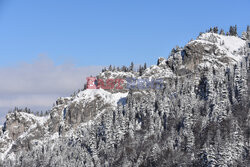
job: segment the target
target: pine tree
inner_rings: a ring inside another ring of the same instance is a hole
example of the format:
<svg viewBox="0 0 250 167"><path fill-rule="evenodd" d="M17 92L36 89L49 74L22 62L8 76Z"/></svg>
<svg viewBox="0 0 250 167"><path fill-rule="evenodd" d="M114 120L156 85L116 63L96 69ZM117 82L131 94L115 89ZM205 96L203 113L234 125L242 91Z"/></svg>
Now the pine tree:
<svg viewBox="0 0 250 167"><path fill-rule="evenodd" d="M142 76L143 71L144 71L142 66L140 64L139 69L138 71L140 76Z"/></svg>
<svg viewBox="0 0 250 167"><path fill-rule="evenodd" d="M107 70L105 66L102 70L102 72L108 71Z"/></svg>
<svg viewBox="0 0 250 167"><path fill-rule="evenodd" d="M211 26L208 32L212 33L213 32L213 28Z"/></svg>
<svg viewBox="0 0 250 167"><path fill-rule="evenodd" d="M112 65L110 65L108 69L110 71L112 71Z"/></svg>
<svg viewBox="0 0 250 167"><path fill-rule="evenodd" d="M120 69L124 72L127 72L127 67L126 66L122 66L122 69Z"/></svg>
<svg viewBox="0 0 250 167"><path fill-rule="evenodd" d="M233 26L230 26L229 33L231 36L237 36L238 35L237 30L237 25Z"/></svg>
<svg viewBox="0 0 250 167"><path fill-rule="evenodd" d="M160 63L159 58L157 61L157 67Z"/></svg>
<svg viewBox="0 0 250 167"><path fill-rule="evenodd" d="M24 109L24 112L28 113L28 108L26 106Z"/></svg>
<svg viewBox="0 0 250 167"><path fill-rule="evenodd" d="M144 70L146 70L147 66L145 62L144 65Z"/></svg>
<svg viewBox="0 0 250 167"><path fill-rule="evenodd" d="M219 34L221 35L225 35L225 33L223 29L221 29Z"/></svg>
<svg viewBox="0 0 250 167"><path fill-rule="evenodd" d="M234 34L234 30L232 26L230 26L229 33L231 36Z"/></svg>
<svg viewBox="0 0 250 167"><path fill-rule="evenodd" d="M40 116L43 116L43 112L41 110L40 112Z"/></svg>
<svg viewBox="0 0 250 167"><path fill-rule="evenodd" d="M237 27L237 25L235 25L234 30L234 31L235 34L233 35L238 36Z"/></svg>
<svg viewBox="0 0 250 167"><path fill-rule="evenodd" d="M130 69L128 70L133 71L134 69L134 64L135 63L131 62Z"/></svg>
<svg viewBox="0 0 250 167"><path fill-rule="evenodd" d="M87 89L87 83L85 83L84 86L84 90Z"/></svg>
<svg viewBox="0 0 250 167"><path fill-rule="evenodd" d="M172 48L171 53L171 55L175 54L176 52L175 48Z"/></svg>
<svg viewBox="0 0 250 167"><path fill-rule="evenodd" d="M218 27L214 27L213 30L214 33L218 33Z"/></svg>
<svg viewBox="0 0 250 167"><path fill-rule="evenodd" d="M116 71L116 67L114 65L112 69L113 72Z"/></svg>

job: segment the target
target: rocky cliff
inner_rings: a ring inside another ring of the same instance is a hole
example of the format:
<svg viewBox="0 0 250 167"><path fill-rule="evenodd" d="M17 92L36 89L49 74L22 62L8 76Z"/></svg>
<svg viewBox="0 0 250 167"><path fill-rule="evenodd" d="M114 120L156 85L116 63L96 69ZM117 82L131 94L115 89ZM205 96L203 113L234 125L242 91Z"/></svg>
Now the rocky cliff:
<svg viewBox="0 0 250 167"><path fill-rule="evenodd" d="M158 64L147 68L141 76L136 72L105 71L99 74L98 78L124 78L128 77L147 78L161 78L164 82L162 89L139 89L119 90L87 89L72 97L58 98L56 106L52 108L49 116L41 117L30 114L16 111L7 115L6 122L0 132L0 166L30 166L141 166L221 166L248 166L250 162L250 125L249 96L250 90L249 57L246 52L246 40L238 37L220 35L213 33L203 33L195 40L191 41L183 48L177 48L172 51L168 59L160 58Z"/></svg>

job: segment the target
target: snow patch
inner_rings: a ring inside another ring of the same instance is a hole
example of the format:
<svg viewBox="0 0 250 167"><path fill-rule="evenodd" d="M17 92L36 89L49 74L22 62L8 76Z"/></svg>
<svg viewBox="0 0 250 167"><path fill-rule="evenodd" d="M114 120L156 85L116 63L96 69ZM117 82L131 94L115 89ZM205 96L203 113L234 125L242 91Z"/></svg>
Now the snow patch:
<svg viewBox="0 0 250 167"><path fill-rule="evenodd" d="M36 116L33 114L26 113L24 112L20 112L23 117L28 121L29 121L33 120L41 125L45 123L49 118L49 115L45 116Z"/></svg>
<svg viewBox="0 0 250 167"><path fill-rule="evenodd" d="M101 97L104 101L104 103L108 103L114 105L112 106L117 106L118 101L122 98L123 98L127 97L128 93L113 93L113 94L109 92L102 89L87 89L79 93L74 101L79 102L83 100L87 101L88 102L95 100L96 97Z"/></svg>
<svg viewBox="0 0 250 167"><path fill-rule="evenodd" d="M218 51L219 53L223 53L226 57L228 57L232 60L236 62L239 62L244 57L239 54L240 50L244 48L246 44L246 41L238 37L234 36L229 36L221 35L213 33L204 33L195 40L188 43L190 44L201 43L207 45L216 45L219 50ZM204 49L206 49L205 47Z"/></svg>

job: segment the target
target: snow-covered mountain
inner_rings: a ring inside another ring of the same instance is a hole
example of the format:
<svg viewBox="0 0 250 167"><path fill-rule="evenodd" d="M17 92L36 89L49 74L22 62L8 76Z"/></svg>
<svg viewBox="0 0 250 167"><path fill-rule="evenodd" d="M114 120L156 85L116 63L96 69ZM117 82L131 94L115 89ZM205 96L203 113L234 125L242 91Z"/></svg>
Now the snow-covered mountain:
<svg viewBox="0 0 250 167"><path fill-rule="evenodd" d="M247 53L247 38L232 36L219 35L214 33L203 33L195 40L191 41L183 48L174 49L168 59L158 58L158 64L144 70L142 76L137 72L106 71L99 74L98 78L125 78L129 77L146 78L160 78L164 80L163 89L129 89L117 90L87 89L71 97L58 98L56 106L52 108L48 116L40 117L28 113L16 111L7 115L5 124L0 132L0 166L88 166L202 166L248 166L250 162L250 123L249 100L250 86L249 61L250 57Z"/></svg>

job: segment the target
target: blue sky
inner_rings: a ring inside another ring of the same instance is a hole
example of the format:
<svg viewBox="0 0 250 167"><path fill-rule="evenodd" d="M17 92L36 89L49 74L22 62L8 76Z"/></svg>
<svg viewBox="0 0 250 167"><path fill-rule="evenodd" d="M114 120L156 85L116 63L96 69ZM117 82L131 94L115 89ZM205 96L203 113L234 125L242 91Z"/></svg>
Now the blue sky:
<svg viewBox="0 0 250 167"><path fill-rule="evenodd" d="M78 66L97 65L107 65L111 64L118 65L128 65L132 61L136 64L141 64L145 62L149 64L154 64L158 57L167 57L171 49L177 45L182 46L192 38L196 38L200 31L204 31L211 26L218 26L228 30L229 26L237 23L239 31L245 30L246 26L249 22L250 14L249 10L250 0L233 1L219 0L200 1L196 0L176 0L172 1L160 0L154 1L150 0L76 0L72 1L58 0L0 0L0 67L12 66L22 62L31 63L35 61L38 55L42 54L46 55L58 65L68 62Z"/></svg>

